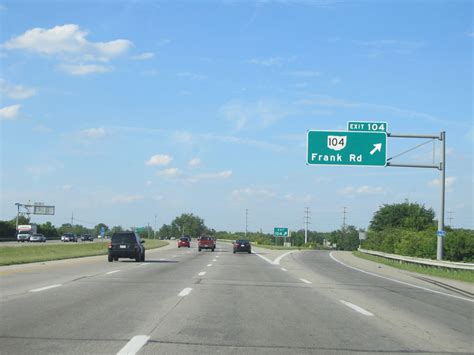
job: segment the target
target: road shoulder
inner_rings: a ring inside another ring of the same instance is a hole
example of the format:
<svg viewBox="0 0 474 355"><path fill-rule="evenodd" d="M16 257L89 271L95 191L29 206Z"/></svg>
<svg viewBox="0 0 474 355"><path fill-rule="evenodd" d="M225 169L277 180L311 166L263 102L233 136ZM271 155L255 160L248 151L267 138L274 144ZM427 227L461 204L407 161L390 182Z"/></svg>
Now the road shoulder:
<svg viewBox="0 0 474 355"><path fill-rule="evenodd" d="M455 292L456 289L465 295L474 293L474 285L470 283L461 281L427 275L399 269L373 261L356 257L350 251L334 251L330 253L339 261L352 267L360 269L364 271L372 273L396 280L413 284L418 286L427 287L435 285L441 288Z"/></svg>

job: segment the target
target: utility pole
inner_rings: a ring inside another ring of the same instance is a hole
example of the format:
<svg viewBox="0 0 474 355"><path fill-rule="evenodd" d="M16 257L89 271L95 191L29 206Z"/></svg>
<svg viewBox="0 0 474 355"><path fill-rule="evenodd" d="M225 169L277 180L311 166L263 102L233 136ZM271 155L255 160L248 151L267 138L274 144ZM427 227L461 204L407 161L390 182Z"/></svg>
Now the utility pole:
<svg viewBox="0 0 474 355"><path fill-rule="evenodd" d="M147 238L150 239L150 224L148 221L147 228L147 233L148 231L147 235Z"/></svg>
<svg viewBox="0 0 474 355"><path fill-rule="evenodd" d="M19 214L19 209L21 204L19 203L15 203L16 207L17 205L17 210L16 225L16 231L18 231Z"/></svg>
<svg viewBox="0 0 474 355"><path fill-rule="evenodd" d="M346 216L347 212L346 211L347 207L343 207L343 230L347 229L346 228Z"/></svg>
<svg viewBox="0 0 474 355"><path fill-rule="evenodd" d="M308 243L308 226L310 223L310 207L305 207L305 212L304 210L305 216L304 214L305 230L305 244Z"/></svg>
<svg viewBox="0 0 474 355"><path fill-rule="evenodd" d="M245 236L247 239L248 227L248 209L246 209L245 212Z"/></svg>
<svg viewBox="0 0 474 355"><path fill-rule="evenodd" d="M452 216L454 212L450 211L448 212L449 216L448 218L449 222L449 226L452 227L452 220L455 218L453 217Z"/></svg>
<svg viewBox="0 0 474 355"><path fill-rule="evenodd" d="M73 230L74 227L74 216L72 211L71 220L71 233L74 229Z"/></svg>
<svg viewBox="0 0 474 355"><path fill-rule="evenodd" d="M154 219L155 217L154 230L154 238L155 240L157 229L157 216L155 213Z"/></svg>

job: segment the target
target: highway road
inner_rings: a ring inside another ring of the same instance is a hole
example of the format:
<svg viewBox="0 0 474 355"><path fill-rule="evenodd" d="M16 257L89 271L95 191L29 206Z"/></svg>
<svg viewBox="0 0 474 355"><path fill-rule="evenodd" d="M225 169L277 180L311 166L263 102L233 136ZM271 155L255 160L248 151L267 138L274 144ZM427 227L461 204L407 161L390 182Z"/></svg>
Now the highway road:
<svg viewBox="0 0 474 355"><path fill-rule="evenodd" d="M208 251L198 252L193 241L193 248L178 249L174 243L161 249L147 251L147 260L144 264L125 260L108 264L105 256L4 267L0 268L1 305L0 344L2 354L207 354L211 353L245 354L436 353L473 353L473 317L474 299L468 294L455 292L409 276L376 273L351 264L351 256L342 252L312 251L292 252L255 249L258 254L233 254L230 244L219 243L215 253Z"/></svg>

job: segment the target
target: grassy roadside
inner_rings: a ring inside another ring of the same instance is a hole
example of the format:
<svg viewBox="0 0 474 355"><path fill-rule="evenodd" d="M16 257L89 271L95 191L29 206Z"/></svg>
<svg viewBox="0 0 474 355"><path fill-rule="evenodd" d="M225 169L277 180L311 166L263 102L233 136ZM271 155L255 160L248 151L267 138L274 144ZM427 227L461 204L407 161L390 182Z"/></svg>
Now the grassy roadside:
<svg viewBox="0 0 474 355"><path fill-rule="evenodd" d="M474 283L474 271L464 270L453 270L428 266L423 266L414 264L406 263L400 263L396 261L383 258L382 257L365 254L358 251L354 251L353 255L360 258L380 263L385 265L394 267L400 269L418 273L432 276L441 277L467 282Z"/></svg>
<svg viewBox="0 0 474 355"><path fill-rule="evenodd" d="M103 255L107 254L107 242L97 242L99 243L81 244L71 244L31 245L27 247L9 246L0 247L0 266L37 262L75 258L90 256ZM152 239L146 239L145 246L146 250L162 247L169 244L165 241Z"/></svg>

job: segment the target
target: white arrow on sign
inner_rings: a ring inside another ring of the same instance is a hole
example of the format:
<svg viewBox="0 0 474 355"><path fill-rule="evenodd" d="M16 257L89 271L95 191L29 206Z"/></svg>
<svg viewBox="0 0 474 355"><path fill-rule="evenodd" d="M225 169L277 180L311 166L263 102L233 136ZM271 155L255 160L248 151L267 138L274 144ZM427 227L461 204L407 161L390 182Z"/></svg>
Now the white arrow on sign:
<svg viewBox="0 0 474 355"><path fill-rule="evenodd" d="M376 143L378 144L373 144L374 148L370 151L371 156L372 155L377 151L379 151L380 152L382 148L382 143Z"/></svg>

